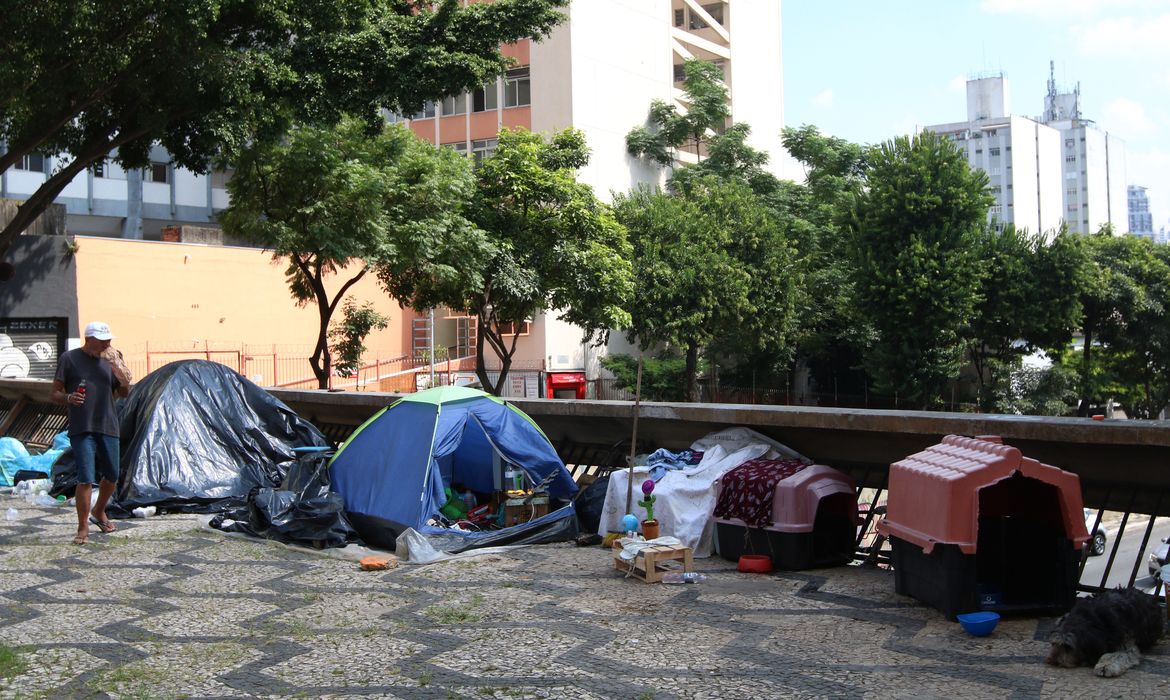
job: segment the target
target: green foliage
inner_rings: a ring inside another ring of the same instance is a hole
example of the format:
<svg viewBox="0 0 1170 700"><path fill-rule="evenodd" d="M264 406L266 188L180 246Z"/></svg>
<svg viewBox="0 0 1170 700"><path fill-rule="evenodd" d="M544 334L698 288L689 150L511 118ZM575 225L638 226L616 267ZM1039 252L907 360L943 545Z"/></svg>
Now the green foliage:
<svg viewBox="0 0 1170 700"><path fill-rule="evenodd" d="M0 644L0 678L13 678L22 674L27 670L27 662L19 651L4 644Z"/></svg>
<svg viewBox="0 0 1170 700"><path fill-rule="evenodd" d="M384 330L388 325L389 319L374 308L372 303L367 302L359 306L351 299L346 298L342 308L343 318L333 326L329 334L332 341L331 350L336 359L335 366L337 373L345 376L360 370L362 357L366 350L364 339L374 330Z"/></svg>
<svg viewBox="0 0 1170 700"><path fill-rule="evenodd" d="M912 137L901 137L869 151L868 189L857 197L852 225L858 309L872 319L876 335L864 361L878 388L929 406L938 400L945 382L956 375L962 356L962 331L974 316L983 270L976 243L991 204L985 173L971 171L964 156L947 140L928 132Z"/></svg>
<svg viewBox="0 0 1170 700"><path fill-rule="evenodd" d="M618 218L629 230L640 281L630 306L632 321L626 333L644 349L661 344L684 351L687 358L687 397L697 399L696 376L699 350L717 340L726 341L729 351L783 353L789 348L800 276L782 223L745 184L710 176L688 184L687 191L672 195L643 189L614 199Z"/></svg>
<svg viewBox="0 0 1170 700"><path fill-rule="evenodd" d="M1008 364L993 361L989 372L995 379L989 388L991 392L990 409L996 413L1015 415L1036 415L1055 416L1068 415L1077 399L1075 370L1059 365L1041 368L1023 366L1018 363Z"/></svg>
<svg viewBox="0 0 1170 700"><path fill-rule="evenodd" d="M1130 236L1115 237L1104 231L1085 240L1089 254L1088 277L1082 289L1084 347L1080 363L1083 410L1094 400L1100 401L1109 396L1117 397L1127 408L1132 417L1153 418L1170 402L1170 297L1170 252L1143 239Z"/></svg>
<svg viewBox="0 0 1170 700"><path fill-rule="evenodd" d="M330 319L346 292L364 276L371 265L387 264L430 243L473 228L461 214L474 186L467 160L447 149L439 149L419 140L401 126L387 127L371 135L360 120L344 119L334 128L303 127L292 130L282 143L259 143L239 155L236 174L230 182L231 206L220 215L225 230L271 249L275 259L288 259L287 277L292 296L298 304L316 304L320 326L311 363L320 388L327 388L332 362L328 334ZM341 284L331 291L326 283L335 276Z"/></svg>
<svg viewBox="0 0 1170 700"><path fill-rule="evenodd" d="M663 354L656 357L644 357L641 387L641 395L645 400L654 401L676 402L685 400L685 385L686 363L684 358L671 354ZM632 393L637 390L637 358L624 354L614 354L602 357L600 361L602 366L614 375L618 387Z"/></svg>
<svg viewBox="0 0 1170 700"><path fill-rule="evenodd" d="M356 114L372 129L380 122L379 108L410 114L426 100L470 88L505 70L511 62L500 53L500 46L527 37L544 37L560 20L568 0L506 0L465 6L457 0L434 3L417 0L195 0L179 3L134 0L112 3L96 0L40 0L5 4L0 69L0 138L8 147L0 157L0 173L29 152L70 153L74 159L51 176L0 235L0 254L79 172L110 154L127 169L147 165L152 144L161 143L181 166L203 173L213 159L232 158L240 148L281 138L292 123L333 124L345 113Z"/></svg>
<svg viewBox="0 0 1170 700"><path fill-rule="evenodd" d="M571 129L556 133L550 139L522 130L500 132L497 150L476 169L474 194L466 215L473 226L454 227L426 242L399 241L402 254L379 267L379 275L393 295L418 310L444 305L477 316L477 374L488 392L503 386L519 339L509 330L543 311L556 311L563 320L583 328L587 337L605 339L609 329L629 325L626 303L633 290L633 272L625 229L617 222L609 208L597 199L590 187L576 181L576 170L588 163L588 153L582 133ZM499 358L501 371L495 385L488 379L485 349Z"/></svg>
<svg viewBox="0 0 1170 700"><path fill-rule="evenodd" d="M850 240L848 215L855 199L862 191L867 165L867 151L862 146L822 134L814 127L807 125L799 128L786 128L783 133L784 147L805 166L806 184L787 183L767 198L771 207L788 215L793 221L791 231L805 274L804 294L798 297L798 334L795 339L799 355L826 384L834 377L856 373L863 351L873 341L872 324L855 302L851 259L847 253Z"/></svg>
<svg viewBox="0 0 1170 700"><path fill-rule="evenodd" d="M681 113L674 105L655 99L651 104L647 126L632 129L627 135L627 149L633 155L649 159L664 167L673 166L678 151L682 150L699 154L714 132L722 131L730 114L727 88L723 81L722 69L709 62L698 59L689 59L684 62L684 88L689 106L686 113Z"/></svg>

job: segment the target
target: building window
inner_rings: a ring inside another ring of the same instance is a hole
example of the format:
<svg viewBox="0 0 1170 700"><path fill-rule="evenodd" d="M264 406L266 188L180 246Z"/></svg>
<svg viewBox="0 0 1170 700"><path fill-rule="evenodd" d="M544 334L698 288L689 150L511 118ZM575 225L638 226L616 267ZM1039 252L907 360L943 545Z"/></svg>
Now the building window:
<svg viewBox="0 0 1170 700"><path fill-rule="evenodd" d="M713 19L720 25L724 25L723 10L723 3L716 3L701 5L702 9ZM690 23L689 28L693 30L707 29L709 25L696 13L690 12Z"/></svg>
<svg viewBox="0 0 1170 700"><path fill-rule="evenodd" d="M1066 194L1071 197L1075 197L1077 193L1077 188L1074 186L1066 188Z"/></svg>
<svg viewBox="0 0 1170 700"><path fill-rule="evenodd" d="M467 110L467 97L464 92L458 95L445 97L442 102L442 115L447 116L465 114Z"/></svg>
<svg viewBox="0 0 1170 700"><path fill-rule="evenodd" d="M451 149L465 156L467 152L467 143L463 141L449 143L443 144L442 143L442 147Z"/></svg>
<svg viewBox="0 0 1170 700"><path fill-rule="evenodd" d="M472 154L476 165L480 164L483 160L491 155L497 147L498 139L487 139L483 140L477 140L472 142Z"/></svg>
<svg viewBox="0 0 1170 700"><path fill-rule="evenodd" d="M1065 156L1065 162L1068 163L1074 163L1076 162L1076 158L1075 154L1070 154Z"/></svg>
<svg viewBox="0 0 1170 700"><path fill-rule="evenodd" d="M975 154L982 154L983 152L984 151L980 148L975 150Z"/></svg>
<svg viewBox="0 0 1170 700"><path fill-rule="evenodd" d="M999 185L994 185L989 188L991 194L995 195L999 195L1002 191L1002 187Z"/></svg>
<svg viewBox="0 0 1170 700"><path fill-rule="evenodd" d="M405 117L399 113L387 110L382 110L387 123L393 124L405 121Z"/></svg>
<svg viewBox="0 0 1170 700"><path fill-rule="evenodd" d="M989 155L995 157L1000 156L1001 152L999 147L994 147L989 149Z"/></svg>
<svg viewBox="0 0 1170 700"><path fill-rule="evenodd" d="M507 108L531 105L530 84L530 75L528 66L508 71L504 88L504 105Z"/></svg>
<svg viewBox="0 0 1170 700"><path fill-rule="evenodd" d="M234 169L229 169L223 170L212 170L210 174L212 187L216 189L226 189L228 183L234 175Z"/></svg>
<svg viewBox="0 0 1170 700"><path fill-rule="evenodd" d="M44 173L46 164L48 159L42 154L38 153L27 153L14 163L13 169L34 172Z"/></svg>
<svg viewBox="0 0 1170 700"><path fill-rule="evenodd" d="M473 91L472 96L472 112L495 111L498 107L498 87L497 82L493 81Z"/></svg>
<svg viewBox="0 0 1170 700"><path fill-rule="evenodd" d="M1069 148L1073 147L1075 143L1074 139L1070 138L1065 140L1065 146Z"/></svg>
<svg viewBox="0 0 1170 700"><path fill-rule="evenodd" d="M989 208L989 214L993 217L998 217L1002 215L1002 207L999 205L995 205Z"/></svg>
<svg viewBox="0 0 1170 700"><path fill-rule="evenodd" d="M675 9L674 12L674 27L681 27L684 25L685 17L685 9Z"/></svg>
<svg viewBox="0 0 1170 700"><path fill-rule="evenodd" d="M153 162L144 170L144 182L165 183L169 182L169 169L167 163L157 162Z"/></svg>
<svg viewBox="0 0 1170 700"><path fill-rule="evenodd" d="M515 322L502 322L498 324L499 334L505 336L517 335ZM531 322L526 320L520 323L518 336L526 336L530 334L530 326Z"/></svg>
<svg viewBox="0 0 1170 700"><path fill-rule="evenodd" d="M95 178L104 178L108 169L107 160L106 158L102 158L93 164L90 168L92 171Z"/></svg>
<svg viewBox="0 0 1170 700"><path fill-rule="evenodd" d="M436 104L432 101L428 101L424 103L422 110L413 115L411 118L415 120L421 119L434 118L436 115Z"/></svg>

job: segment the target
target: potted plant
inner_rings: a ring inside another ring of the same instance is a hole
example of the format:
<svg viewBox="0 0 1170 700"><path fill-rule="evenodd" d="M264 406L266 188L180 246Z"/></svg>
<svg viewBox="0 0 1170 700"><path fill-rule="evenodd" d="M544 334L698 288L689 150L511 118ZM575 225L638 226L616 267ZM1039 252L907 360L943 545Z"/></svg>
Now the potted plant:
<svg viewBox="0 0 1170 700"><path fill-rule="evenodd" d="M644 538L648 540L655 539L659 536L659 522L654 518L653 507L656 497L652 495L655 485L653 480L648 479L640 486L645 497L637 503L646 510L646 517L642 522L642 529Z"/></svg>

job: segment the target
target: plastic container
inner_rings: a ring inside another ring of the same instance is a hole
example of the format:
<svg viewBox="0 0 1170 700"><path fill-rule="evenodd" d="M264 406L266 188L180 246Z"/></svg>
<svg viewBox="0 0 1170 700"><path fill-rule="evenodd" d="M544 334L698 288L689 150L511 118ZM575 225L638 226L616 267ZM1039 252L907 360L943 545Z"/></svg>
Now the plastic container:
<svg viewBox="0 0 1170 700"><path fill-rule="evenodd" d="M19 519L19 511L13 507L9 507L6 512L5 519L8 521L14 521Z"/></svg>
<svg viewBox="0 0 1170 700"><path fill-rule="evenodd" d="M997 613L989 611L977 612L957 615L957 619L964 630L973 636L981 637L990 635L995 629L1001 616Z"/></svg>
<svg viewBox="0 0 1170 700"><path fill-rule="evenodd" d="M131 512L134 517L143 518L151 517L155 515L157 511L155 506L148 506L144 507L140 507L134 508Z"/></svg>
<svg viewBox="0 0 1170 700"><path fill-rule="evenodd" d="M773 563L771 557L766 555L757 555L749 554L740 556L738 563L738 571L746 573L770 573L773 569Z"/></svg>
<svg viewBox="0 0 1170 700"><path fill-rule="evenodd" d="M674 584L697 583L706 579L705 575L695 572L670 572L663 574L662 582L666 584Z"/></svg>

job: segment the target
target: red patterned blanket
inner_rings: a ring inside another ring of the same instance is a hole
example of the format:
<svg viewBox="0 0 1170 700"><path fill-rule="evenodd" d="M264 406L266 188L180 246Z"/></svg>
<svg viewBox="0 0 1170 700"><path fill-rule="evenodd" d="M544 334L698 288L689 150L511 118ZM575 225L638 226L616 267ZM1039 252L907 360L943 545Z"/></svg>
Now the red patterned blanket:
<svg viewBox="0 0 1170 700"><path fill-rule="evenodd" d="M776 487L780 481L792 476L809 465L797 459L777 460L760 458L747 461L721 476L721 490L714 511L715 518L738 518L750 527L765 527L773 523L772 511Z"/></svg>

